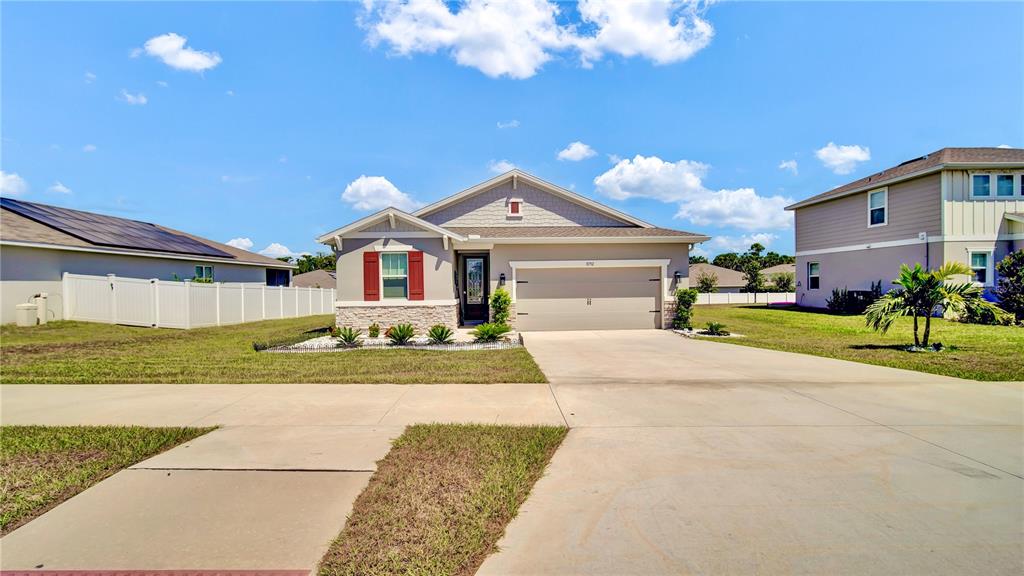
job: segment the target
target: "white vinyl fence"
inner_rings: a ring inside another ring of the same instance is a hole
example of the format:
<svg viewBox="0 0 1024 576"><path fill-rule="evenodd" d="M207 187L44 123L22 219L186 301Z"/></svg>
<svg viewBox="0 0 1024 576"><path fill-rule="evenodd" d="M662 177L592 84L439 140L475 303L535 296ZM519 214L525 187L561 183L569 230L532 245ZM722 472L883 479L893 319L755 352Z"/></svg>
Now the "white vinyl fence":
<svg viewBox="0 0 1024 576"><path fill-rule="evenodd" d="M734 304L752 304L756 303L760 304L773 303L794 303L796 299L795 293L699 293L695 305Z"/></svg>
<svg viewBox="0 0 1024 576"><path fill-rule="evenodd" d="M93 276L63 273L64 319L132 325L183 329L333 313L335 297L335 289L295 287L272 287L257 283L202 283L118 277L114 275Z"/></svg>

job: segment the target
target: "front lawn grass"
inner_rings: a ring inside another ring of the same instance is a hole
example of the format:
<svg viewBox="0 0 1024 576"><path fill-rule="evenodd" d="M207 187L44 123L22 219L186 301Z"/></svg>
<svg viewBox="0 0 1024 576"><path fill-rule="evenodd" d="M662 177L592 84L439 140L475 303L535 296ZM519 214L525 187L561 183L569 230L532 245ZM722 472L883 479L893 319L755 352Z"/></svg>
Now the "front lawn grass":
<svg viewBox="0 0 1024 576"><path fill-rule="evenodd" d="M0 428L0 534L7 533L118 471L212 430L207 428L84 427L4 426Z"/></svg>
<svg viewBox="0 0 1024 576"><path fill-rule="evenodd" d="M832 315L821 311L796 308L772 308L754 305L736 306L694 306L693 326L700 329L709 321L722 322L729 332L743 334L744 338L729 338L727 343L822 356L956 377L989 381L1024 380L1024 329L1010 326L988 326L933 319L931 341L943 343L948 349L940 352L908 352L904 349L913 343L912 318L900 318L885 335L874 332L867 327L863 316Z"/></svg>
<svg viewBox="0 0 1024 576"><path fill-rule="evenodd" d="M496 544L566 434L567 428L433 424L409 426L378 466L366 489L357 499L345 527L322 560L319 575L471 575L496 548Z"/></svg>
<svg viewBox="0 0 1024 576"><path fill-rule="evenodd" d="M21 328L10 325L0 326L0 383L397 383L503 383L546 382L545 377L525 348L467 351L379 350L284 354L253 351L253 342L292 342L317 336L334 321L332 316L315 316L188 330L160 329L80 322L51 322L44 326Z"/></svg>

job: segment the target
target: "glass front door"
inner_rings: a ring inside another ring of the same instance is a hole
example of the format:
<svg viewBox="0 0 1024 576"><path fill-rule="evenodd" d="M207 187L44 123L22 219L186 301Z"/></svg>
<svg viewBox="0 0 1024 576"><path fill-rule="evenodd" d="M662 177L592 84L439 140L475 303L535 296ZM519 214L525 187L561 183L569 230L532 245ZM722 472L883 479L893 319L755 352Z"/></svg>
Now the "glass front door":
<svg viewBox="0 0 1024 576"><path fill-rule="evenodd" d="M463 270L462 279L463 319L465 323L486 322L488 318L488 305L487 256L481 255L479 256L463 256L462 268Z"/></svg>

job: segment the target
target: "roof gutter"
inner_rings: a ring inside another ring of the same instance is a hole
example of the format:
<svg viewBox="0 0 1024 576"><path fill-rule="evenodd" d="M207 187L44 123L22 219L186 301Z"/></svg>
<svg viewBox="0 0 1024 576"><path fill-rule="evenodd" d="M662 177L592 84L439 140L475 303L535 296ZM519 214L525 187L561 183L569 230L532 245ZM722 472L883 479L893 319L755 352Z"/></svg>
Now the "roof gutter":
<svg viewBox="0 0 1024 576"><path fill-rule="evenodd" d="M230 264L246 266L255 266L267 268L280 268L297 269L297 266L281 261L277 264L263 263L215 258L207 256L124 250L110 250L95 248L33 242L6 240L0 240L0 245L33 248L115 255L145 257L178 260L185 260L193 262L200 262Z"/></svg>

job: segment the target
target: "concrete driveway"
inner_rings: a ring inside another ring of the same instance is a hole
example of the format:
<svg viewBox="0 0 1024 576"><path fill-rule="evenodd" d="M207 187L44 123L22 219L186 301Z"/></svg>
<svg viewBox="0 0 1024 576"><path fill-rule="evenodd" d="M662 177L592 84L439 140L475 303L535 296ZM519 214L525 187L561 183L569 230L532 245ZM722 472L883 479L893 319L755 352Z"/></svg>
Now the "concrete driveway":
<svg viewBox="0 0 1024 576"><path fill-rule="evenodd" d="M828 359L688 339L663 331L526 333L525 343L549 378L560 409L573 429L498 546L502 550L485 561L479 574L1020 574L1024 569L1024 392L1021 384L973 382Z"/></svg>

